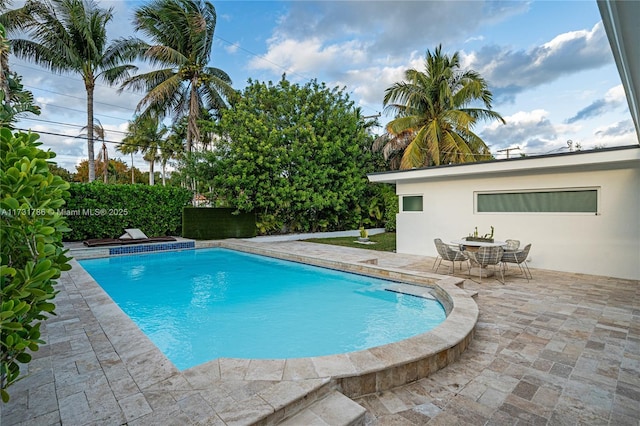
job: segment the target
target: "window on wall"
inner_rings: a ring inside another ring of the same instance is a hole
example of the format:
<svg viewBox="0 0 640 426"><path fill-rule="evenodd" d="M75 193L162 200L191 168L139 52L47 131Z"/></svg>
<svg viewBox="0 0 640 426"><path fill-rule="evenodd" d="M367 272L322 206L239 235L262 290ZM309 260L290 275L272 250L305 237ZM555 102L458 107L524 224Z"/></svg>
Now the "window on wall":
<svg viewBox="0 0 640 426"><path fill-rule="evenodd" d="M584 189L540 190L516 192L476 192L476 212L481 213L514 212L523 213L598 213L598 188Z"/></svg>
<svg viewBox="0 0 640 426"><path fill-rule="evenodd" d="M423 212L423 196L402 196L402 212Z"/></svg>

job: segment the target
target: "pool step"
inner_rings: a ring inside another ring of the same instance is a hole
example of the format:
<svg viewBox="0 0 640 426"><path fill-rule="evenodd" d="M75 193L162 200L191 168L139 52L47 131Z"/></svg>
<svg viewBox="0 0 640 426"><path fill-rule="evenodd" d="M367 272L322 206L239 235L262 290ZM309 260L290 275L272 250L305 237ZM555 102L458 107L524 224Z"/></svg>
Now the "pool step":
<svg viewBox="0 0 640 426"><path fill-rule="evenodd" d="M298 426L302 425L309 426L364 426L366 410L361 406L338 391L332 391L323 398L315 402L293 416L279 423L280 426Z"/></svg>

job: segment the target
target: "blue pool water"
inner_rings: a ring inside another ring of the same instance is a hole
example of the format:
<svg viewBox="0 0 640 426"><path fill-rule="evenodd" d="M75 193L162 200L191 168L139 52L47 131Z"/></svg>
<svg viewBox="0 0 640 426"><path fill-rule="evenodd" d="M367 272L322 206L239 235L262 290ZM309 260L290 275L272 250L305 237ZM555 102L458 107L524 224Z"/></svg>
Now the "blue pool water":
<svg viewBox="0 0 640 426"><path fill-rule="evenodd" d="M81 265L159 348L180 369L185 369L219 357L273 359L317 356L356 351L397 341L428 331L442 322L446 316L444 309L437 301L384 290L388 281L218 248L83 260Z"/></svg>

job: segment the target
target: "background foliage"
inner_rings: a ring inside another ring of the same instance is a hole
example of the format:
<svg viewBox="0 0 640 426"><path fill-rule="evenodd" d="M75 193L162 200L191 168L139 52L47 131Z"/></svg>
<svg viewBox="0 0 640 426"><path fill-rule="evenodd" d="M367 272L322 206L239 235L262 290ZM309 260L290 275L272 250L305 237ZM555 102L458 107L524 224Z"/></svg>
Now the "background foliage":
<svg viewBox="0 0 640 426"><path fill-rule="evenodd" d="M49 173L47 160L55 156L54 152L40 150L37 134L14 133L8 128L3 126L0 130L0 242L0 302L1 306L0 323L0 393L4 402L9 400L8 387L19 379L20 372L18 363L28 363L31 359L30 351L36 351L43 342L40 338L40 323L49 315L53 315L55 306L51 301L55 295L54 284L61 271L70 269L62 244L62 233L68 230L64 219L56 211L64 205L63 197L69 186L62 178Z"/></svg>
<svg viewBox="0 0 640 426"><path fill-rule="evenodd" d="M180 235L182 224L182 208L190 203L192 196L191 192L183 188L141 185L120 185L95 182L89 184L71 184L67 200L66 210L67 221L72 231L65 235L66 240L77 241L92 238L116 238L123 234L125 228L140 228L147 236Z"/></svg>
<svg viewBox="0 0 640 426"><path fill-rule="evenodd" d="M365 123L355 111L353 103L343 91L313 81L301 86L283 79L277 84L250 81L239 99L231 109L222 111L218 131L222 137L217 150L207 155L202 164L207 164L206 171L199 172L210 181L217 198L223 197L229 205L241 211L256 211L259 233L324 231L359 228L363 217L368 218L367 172L372 170L371 138L365 130Z"/></svg>

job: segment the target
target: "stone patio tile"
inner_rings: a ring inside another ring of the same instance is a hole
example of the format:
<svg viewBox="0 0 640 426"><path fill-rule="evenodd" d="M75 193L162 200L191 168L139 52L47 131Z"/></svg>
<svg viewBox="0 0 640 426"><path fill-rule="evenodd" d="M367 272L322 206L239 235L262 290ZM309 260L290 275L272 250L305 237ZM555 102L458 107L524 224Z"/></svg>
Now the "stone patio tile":
<svg viewBox="0 0 640 426"><path fill-rule="evenodd" d="M606 417L598 416L584 404L584 402L563 394L560 397L553 413L550 419L551 424L555 424L556 421L565 423L572 420L571 424L598 425L607 425L609 416Z"/></svg>
<svg viewBox="0 0 640 426"><path fill-rule="evenodd" d="M640 405L636 400L628 398L622 395L616 395L613 402L612 407L613 412L638 419L640 419Z"/></svg>
<svg viewBox="0 0 640 426"><path fill-rule="evenodd" d="M518 383L512 392L512 394L524 399L531 401L539 388L538 386L523 380Z"/></svg>
<svg viewBox="0 0 640 426"><path fill-rule="evenodd" d="M236 401L242 401L250 399L273 386L279 383L279 381L256 380L246 381L226 381L220 382L220 386L225 387L228 392L228 395Z"/></svg>
<svg viewBox="0 0 640 426"><path fill-rule="evenodd" d="M177 407L170 406L172 407L165 407L157 409L150 413L127 423L128 426L156 426L160 425L167 426L179 426L192 425L191 419ZM211 425L217 426L216 422Z"/></svg>
<svg viewBox="0 0 640 426"><path fill-rule="evenodd" d="M216 409L218 416L224 421L227 426L243 426L253 423L274 412L273 408L258 396L256 396L244 401L236 402L233 407L220 410Z"/></svg>
<svg viewBox="0 0 640 426"><path fill-rule="evenodd" d="M191 385L195 389L202 389L211 386L221 378L220 373L220 369L218 359L217 359L198 366L182 371L182 375Z"/></svg>
<svg viewBox="0 0 640 426"><path fill-rule="evenodd" d="M348 356L345 354L339 354L339 355L316 357L312 357L311 360L313 362L315 369L320 377L330 377L338 374L342 374L346 372L351 373L355 373L356 370Z"/></svg>
<svg viewBox="0 0 640 426"><path fill-rule="evenodd" d="M315 378L319 377L314 365L313 361L309 358L295 358L291 359L286 359L282 380L294 380L311 378Z"/></svg>
<svg viewBox="0 0 640 426"><path fill-rule="evenodd" d="M484 424L493 414L495 410L493 408L485 406L477 402L460 395L457 395L450 400L446 407L446 411L462 421L472 424Z"/></svg>
<svg viewBox="0 0 640 426"><path fill-rule="evenodd" d="M378 395L378 398L381 404L384 405L387 410L391 413L398 413L407 410L409 407L399 398L397 396L394 392L390 391L386 392L383 392Z"/></svg>
<svg viewBox="0 0 640 426"><path fill-rule="evenodd" d="M573 370L571 366L560 363L555 362L553 366L550 371L550 374L558 376L564 378L568 378L571 374Z"/></svg>
<svg viewBox="0 0 640 426"><path fill-rule="evenodd" d="M255 359L250 361L245 377L245 380L282 380L285 364L285 360L271 360Z"/></svg>
<svg viewBox="0 0 640 426"><path fill-rule="evenodd" d="M187 397L178 401L177 404L180 408L182 413L186 414L193 424L205 425L206 424L217 425L215 424L224 425L224 423L218 416L215 410L203 399L201 395L194 393Z"/></svg>
<svg viewBox="0 0 640 426"><path fill-rule="evenodd" d="M220 371L220 376L222 380L243 380L246 374L249 364L250 360L244 359L221 358L218 360Z"/></svg>
<svg viewBox="0 0 640 426"><path fill-rule="evenodd" d="M127 422L137 419L146 415L152 413L152 409L148 403L143 393L137 393L118 400L118 402L123 412Z"/></svg>
<svg viewBox="0 0 640 426"><path fill-rule="evenodd" d="M140 354L125 361L125 365L130 375L135 381L139 388L143 389L163 381L172 376L179 374L179 372L171 362L155 348L151 350Z"/></svg>
<svg viewBox="0 0 640 426"><path fill-rule="evenodd" d="M488 387L476 401L485 406L490 408L497 409L503 405L509 393L500 390L492 387Z"/></svg>
<svg viewBox="0 0 640 426"><path fill-rule="evenodd" d="M81 391L69 395L62 398L58 397L60 416L62 424L76 425L83 424L89 424L93 419L92 413L87 400L85 393Z"/></svg>
<svg viewBox="0 0 640 426"><path fill-rule="evenodd" d="M293 401L300 399L308 402L316 399L314 391L318 390L329 381L327 379L308 379L310 380L290 381L281 381L273 384L265 389L258 392L257 395L270 405L275 410L279 410L285 407Z"/></svg>

